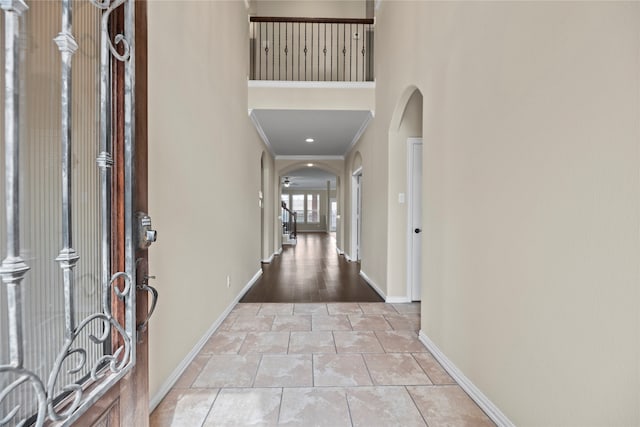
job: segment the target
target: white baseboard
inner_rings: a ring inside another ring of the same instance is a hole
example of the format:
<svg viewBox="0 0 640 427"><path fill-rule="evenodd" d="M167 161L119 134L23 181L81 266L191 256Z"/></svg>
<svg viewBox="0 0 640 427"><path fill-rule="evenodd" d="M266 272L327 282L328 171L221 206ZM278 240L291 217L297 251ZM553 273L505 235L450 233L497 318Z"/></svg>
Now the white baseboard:
<svg viewBox="0 0 640 427"><path fill-rule="evenodd" d="M382 299L386 301L386 295L376 283L372 280L361 270L359 274L374 290L375 292L379 294Z"/></svg>
<svg viewBox="0 0 640 427"><path fill-rule="evenodd" d="M258 270L254 276L249 281L219 317L214 322L211 326L182 361L178 365L159 389L157 393L150 398L149 409L150 414L159 404L162 400L171 389L186 369L192 362L199 353L210 338L216 331L229 314L234 307L262 275L262 270Z"/></svg>
<svg viewBox="0 0 640 427"><path fill-rule="evenodd" d="M432 340L420 329L419 336L420 340L449 374L460 386L478 405L487 415L490 419L500 427L516 427L497 406L486 396L465 376L463 372L454 365L452 361L448 359Z"/></svg>
<svg viewBox="0 0 640 427"><path fill-rule="evenodd" d="M269 258L261 261L263 263L271 263L273 260L275 256L280 256L283 250L281 246L277 251L272 254L271 255Z"/></svg>
<svg viewBox="0 0 640 427"><path fill-rule="evenodd" d="M410 298L408 297L396 297L388 296L385 300L386 303L410 303L412 302Z"/></svg>

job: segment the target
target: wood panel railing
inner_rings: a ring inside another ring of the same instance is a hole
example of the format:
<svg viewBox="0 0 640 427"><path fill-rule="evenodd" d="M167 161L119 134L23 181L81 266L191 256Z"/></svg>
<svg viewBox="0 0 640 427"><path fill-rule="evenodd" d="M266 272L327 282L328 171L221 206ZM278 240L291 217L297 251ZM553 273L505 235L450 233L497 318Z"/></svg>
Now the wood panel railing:
<svg viewBox="0 0 640 427"><path fill-rule="evenodd" d="M316 18L260 17L252 16L250 20L250 79L255 80L307 81L373 81L373 58L374 32L373 19Z"/></svg>

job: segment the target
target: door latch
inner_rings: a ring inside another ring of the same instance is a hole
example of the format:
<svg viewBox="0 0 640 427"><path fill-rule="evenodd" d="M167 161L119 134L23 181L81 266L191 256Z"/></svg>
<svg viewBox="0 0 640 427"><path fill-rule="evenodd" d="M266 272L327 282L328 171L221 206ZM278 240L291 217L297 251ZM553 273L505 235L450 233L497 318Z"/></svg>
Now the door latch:
<svg viewBox="0 0 640 427"><path fill-rule="evenodd" d="M136 214L138 226L137 245L139 249L144 249L148 248L151 244L157 240L157 231L152 228L152 224L151 219L145 212L139 212Z"/></svg>

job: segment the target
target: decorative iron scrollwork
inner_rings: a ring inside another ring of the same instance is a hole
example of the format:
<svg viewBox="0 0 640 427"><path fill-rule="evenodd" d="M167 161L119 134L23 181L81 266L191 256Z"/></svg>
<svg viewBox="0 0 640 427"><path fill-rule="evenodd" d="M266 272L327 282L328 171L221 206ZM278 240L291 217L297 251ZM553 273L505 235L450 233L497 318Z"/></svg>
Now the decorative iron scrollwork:
<svg viewBox="0 0 640 427"><path fill-rule="evenodd" d="M127 36L133 34L134 9L132 0L88 0L101 11L101 129L98 165L101 174L102 274L98 288L102 296L102 305L76 325L74 294L75 274L72 269L81 259L72 246L71 221L72 206L70 194L71 180L70 166L72 117L71 100L71 57L78 47L71 30L71 0L62 0L62 30L55 39L62 56L62 87L61 108L63 164L62 233L62 248L57 258L62 270L65 294L65 337L45 384L43 377L25 368L22 318L23 302L21 282L30 267L20 257L20 216L18 200L20 167L18 154L21 144L18 119L20 86L18 70L20 49L27 48L20 41L20 16L28 9L24 0L0 0L5 20L4 72L5 122L5 204L7 223L6 243L7 256L0 265L0 277L7 293L8 331L8 362L0 367L1 388L0 393L0 426L24 426L28 423L40 427L48 421L74 422L84 410L98 399L134 365L136 326L135 319L135 266L126 261L124 271L111 275L110 255L111 185L109 170L112 163L110 100L110 56L125 63L125 161L125 216L129 215L125 228L126 235L131 237L132 163L131 119L133 114L131 85L134 79L133 46ZM113 11L124 4L125 30L111 38L109 31L109 21ZM120 322L113 314L111 307L112 297L124 301L124 321ZM125 251L127 260L133 258L134 248L126 238ZM107 350L90 357L92 345L100 346ZM30 399L14 398L27 393ZM80 343L87 338L90 345ZM30 386L34 391L24 389Z"/></svg>
<svg viewBox="0 0 640 427"><path fill-rule="evenodd" d="M60 374L66 362L76 355L80 359L67 370L67 374L74 374L87 371L87 351L83 348L72 348L77 338L94 322L101 322L103 329L102 335L89 334L90 341L96 345L104 345L112 335L112 329L116 330L122 339L122 344L111 354L107 354L102 356L92 364L88 372L92 381L98 381L107 375L109 371L114 374L120 373L130 361L132 341L124 328L112 314L109 296L112 290L115 295L122 300L130 294L132 287L130 274L123 272L118 272L113 275L108 285L103 288L103 313L94 313L83 320L66 341L56 360L47 385L47 402L49 417L55 421L63 421L73 414L83 401L83 389L87 386L75 383L67 384L62 387L63 392L72 394L71 402L60 412L56 411L54 401L57 382ZM121 292L115 284L119 278L124 279L125 286Z"/></svg>
<svg viewBox="0 0 640 427"><path fill-rule="evenodd" d="M30 383L34 388L38 401L38 410L35 425L42 426L47 416L53 421L64 421L74 414L83 402L84 392L87 384L70 383L62 386L62 392L71 394L70 400L63 410L59 411L55 408L55 402L58 379L65 366L74 356L79 359L67 369L66 374L88 373L93 382L99 381L109 373L116 374L123 372L131 360L132 338L112 314L109 295L111 291L121 299L129 297L133 289L131 277L128 273L118 272L112 276L111 280L103 289L103 312L90 315L82 321L65 342L54 364L46 388L38 376L30 371L20 367L10 366L0 366L0 376L6 373L14 375L18 378L0 392L0 406L7 397L19 387L26 383ZM122 344L111 354L104 355L94 361L87 361L87 350L80 347L72 348L77 339L94 322L101 322L104 330L100 336L89 334L90 341L96 345L103 345L112 337L114 329L122 339ZM0 418L0 426L8 425L11 421L18 426L26 425L27 420L22 420L18 422L14 419L21 407L16 406ZM118 290L116 283L121 277L126 284L122 291Z"/></svg>
<svg viewBox="0 0 640 427"><path fill-rule="evenodd" d="M43 384L36 374L30 371L19 367L9 366L0 366L0 374L5 375L13 375L18 378L0 392L0 406L4 403L8 396L12 394L17 389L24 384L30 384L33 388L36 394L38 402L38 410L35 425L39 426L43 425L46 415L46 392ZM17 405L4 416L0 415L0 426L7 425L12 422L18 427L22 427L27 423L27 419L17 420L14 419L20 410L20 405Z"/></svg>
<svg viewBox="0 0 640 427"><path fill-rule="evenodd" d="M107 35L108 46L113 57L120 61L124 62L128 60L130 56L130 43L124 34L120 33L116 34L112 40L109 34L108 26L110 17L114 10L124 4L128 0L88 0L96 7L103 11L101 24L103 33ZM123 52L119 53L115 46L121 44Z"/></svg>

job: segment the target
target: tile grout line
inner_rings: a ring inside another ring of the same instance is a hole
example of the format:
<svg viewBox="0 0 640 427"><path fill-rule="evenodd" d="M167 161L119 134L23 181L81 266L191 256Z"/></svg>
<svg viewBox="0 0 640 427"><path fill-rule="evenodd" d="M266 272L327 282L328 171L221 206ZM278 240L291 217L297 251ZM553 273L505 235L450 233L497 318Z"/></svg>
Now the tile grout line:
<svg viewBox="0 0 640 427"><path fill-rule="evenodd" d="M381 346L383 350L383 353L387 354L388 353L387 350L377 334L378 331L373 331L374 334L380 343Z"/></svg>
<svg viewBox="0 0 640 427"><path fill-rule="evenodd" d="M404 387L406 391L414 405L416 409L420 415L424 422L427 427L429 427L429 424L426 419L422 412L418 406L414 398L414 397L408 389L407 385L404 386Z"/></svg>
<svg viewBox="0 0 640 427"><path fill-rule="evenodd" d="M280 390L280 401L278 411L277 423L275 424L279 425L280 424L280 420L282 409L283 400L284 394L284 387L281 387Z"/></svg>
<svg viewBox="0 0 640 427"><path fill-rule="evenodd" d="M260 355L260 359L256 367L251 384L252 385L248 388L255 388L255 383L257 376L257 374L262 363L264 354L260 353L257 353Z"/></svg>
<svg viewBox="0 0 640 427"><path fill-rule="evenodd" d="M366 357L363 355L365 354L360 353L360 355L362 359L366 370L370 380L373 387L377 387L378 386L374 380L366 360Z"/></svg>
<svg viewBox="0 0 640 427"><path fill-rule="evenodd" d="M312 353L310 354L311 358L311 370L312 384L312 388L316 389L315 380L315 355Z"/></svg>
<svg viewBox="0 0 640 427"><path fill-rule="evenodd" d="M418 366L424 373L431 383L431 385L433 385L435 384L433 380L428 373L422 366L415 356L416 353L413 353L411 352L409 353Z"/></svg>
<svg viewBox="0 0 640 427"><path fill-rule="evenodd" d="M200 425L200 427L204 427L205 423L206 423L207 419L211 413L213 409L213 407L219 396L222 389L223 388L218 388L218 390L207 412L207 413L203 419L203 420Z"/></svg>
<svg viewBox="0 0 640 427"><path fill-rule="evenodd" d="M235 353L236 355L240 355L240 351L245 342L247 338L248 334L247 332L242 332L240 333L244 333L244 338L243 336L242 342Z"/></svg>
<svg viewBox="0 0 640 427"><path fill-rule="evenodd" d="M345 398L346 402L349 416L349 419L352 427L353 427L353 417L352 415L348 397L348 388L346 387L344 388Z"/></svg>

